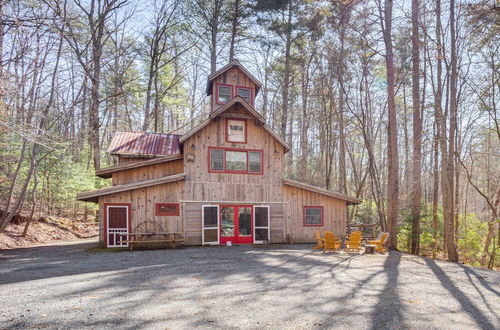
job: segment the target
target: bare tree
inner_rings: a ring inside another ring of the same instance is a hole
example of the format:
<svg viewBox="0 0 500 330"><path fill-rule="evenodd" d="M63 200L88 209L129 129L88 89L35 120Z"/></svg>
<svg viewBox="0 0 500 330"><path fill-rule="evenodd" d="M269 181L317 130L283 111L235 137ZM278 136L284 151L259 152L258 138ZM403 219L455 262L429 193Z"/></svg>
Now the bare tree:
<svg viewBox="0 0 500 330"><path fill-rule="evenodd" d="M388 146L387 150L388 168L387 172L388 176L387 203L387 215L388 229L390 233L390 239L389 246L392 250L397 248L398 206L399 208L399 163L398 144L397 115L395 101L395 84L394 59L392 41L392 10L393 4L392 0L385 0L384 11L384 23L381 22L383 33L386 52L385 56L387 73L387 94L388 116Z"/></svg>
<svg viewBox="0 0 500 330"><path fill-rule="evenodd" d="M419 0L412 0L412 79L413 119L413 151L412 174L412 205L411 210L412 224L411 253L419 254L420 242L421 197L421 162L422 154L421 150L422 130L422 118L420 104L420 89L419 85L420 75L420 63L419 58L420 54L419 39Z"/></svg>

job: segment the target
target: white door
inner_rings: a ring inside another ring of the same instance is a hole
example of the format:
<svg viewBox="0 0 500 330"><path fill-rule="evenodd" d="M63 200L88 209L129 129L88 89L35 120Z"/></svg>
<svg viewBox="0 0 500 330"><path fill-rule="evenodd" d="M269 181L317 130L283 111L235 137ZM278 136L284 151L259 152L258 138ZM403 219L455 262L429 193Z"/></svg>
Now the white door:
<svg viewBox="0 0 500 330"><path fill-rule="evenodd" d="M220 232L219 217L219 206L215 205L203 205L202 208L202 245L218 245L219 243Z"/></svg>
<svg viewBox="0 0 500 330"><path fill-rule="evenodd" d="M128 226L129 220L128 218L129 214L129 206L107 206L106 210L107 214L107 247L128 247L127 236L129 230Z"/></svg>
<svg viewBox="0 0 500 330"><path fill-rule="evenodd" d="M254 206L254 244L262 244L266 240L270 242L270 206Z"/></svg>

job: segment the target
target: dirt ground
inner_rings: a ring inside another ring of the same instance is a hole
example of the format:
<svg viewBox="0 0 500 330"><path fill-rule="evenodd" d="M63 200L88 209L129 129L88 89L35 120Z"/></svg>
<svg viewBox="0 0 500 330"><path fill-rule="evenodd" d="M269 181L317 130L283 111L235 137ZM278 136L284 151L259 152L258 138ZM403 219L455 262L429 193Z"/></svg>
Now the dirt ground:
<svg viewBox="0 0 500 330"><path fill-rule="evenodd" d="M75 220L66 218L48 217L35 222L31 223L26 237L21 237L26 223L16 224L12 223L8 225L5 231L0 234L0 249L6 249L22 247L28 247L57 240L74 240L94 237L98 235L98 224L93 221L89 221Z"/></svg>
<svg viewBox="0 0 500 330"><path fill-rule="evenodd" d="M394 251L384 255L326 254L312 250L310 245L275 245L257 248L249 246L217 247L189 247L172 250L144 250L129 252L90 252L96 244L96 239L91 241L59 242L55 245L0 251L0 328L73 328L220 329L299 329L322 328L349 329L500 329L500 273L493 271L404 254Z"/></svg>

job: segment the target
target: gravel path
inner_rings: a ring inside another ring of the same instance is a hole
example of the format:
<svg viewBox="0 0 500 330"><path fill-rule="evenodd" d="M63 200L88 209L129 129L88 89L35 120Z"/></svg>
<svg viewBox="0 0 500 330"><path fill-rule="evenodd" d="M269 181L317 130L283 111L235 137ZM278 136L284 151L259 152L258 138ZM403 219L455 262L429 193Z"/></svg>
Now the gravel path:
<svg viewBox="0 0 500 330"><path fill-rule="evenodd" d="M442 328L447 329L500 329L500 273L481 269L393 252L385 255L343 255L312 252L307 245L279 245L263 248L255 248L242 246L224 247L197 247L172 250L141 251L110 253L88 253L84 250L94 245L95 241L80 241L66 244L0 251L0 328L138 328L186 329L197 328L289 328L416 329Z"/></svg>

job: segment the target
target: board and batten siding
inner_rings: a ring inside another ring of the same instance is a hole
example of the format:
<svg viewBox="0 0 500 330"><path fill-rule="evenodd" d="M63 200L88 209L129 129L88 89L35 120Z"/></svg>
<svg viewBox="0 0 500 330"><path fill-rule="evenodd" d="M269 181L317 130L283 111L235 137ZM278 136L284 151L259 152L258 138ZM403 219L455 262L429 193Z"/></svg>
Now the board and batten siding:
<svg viewBox="0 0 500 330"><path fill-rule="evenodd" d="M143 181L167 176L177 174L183 173L183 160L181 159L155 164L150 165L116 172L112 174L112 185L114 186Z"/></svg>
<svg viewBox="0 0 500 330"><path fill-rule="evenodd" d="M288 202L286 211L287 225L287 234L292 235L293 242L302 243L315 242L314 232L319 230L322 234L325 231L332 231L336 237L345 236L346 216L346 202L340 199L313 192L300 188L291 186L283 185L283 190L284 200ZM323 226L304 226L304 206L323 206Z"/></svg>
<svg viewBox="0 0 500 330"><path fill-rule="evenodd" d="M268 202L283 202L283 193L281 181L283 173L284 147L271 135L266 131L253 119L247 117L247 143L233 143L225 141L225 118L233 116L244 116L248 114L241 106L236 106L189 138L184 143L184 170L186 174L184 194L184 201L239 201L260 202L264 205ZM263 175L222 173L209 173L209 147L214 147L263 150ZM208 203L184 203L184 218L186 231L195 235L185 244L201 244L201 206ZM283 204L270 204L271 228L271 242L283 242L285 238L285 220Z"/></svg>
<svg viewBox="0 0 500 330"><path fill-rule="evenodd" d="M105 203L131 203L131 225L130 232L134 232L134 228L144 221L153 221L159 223L165 232L184 232L182 216L182 205L179 202L182 196L184 188L184 181L178 181L128 191L110 195L99 197L99 217L104 221ZM155 216L155 203L178 203L180 204L180 216ZM104 244L104 234L102 221L100 221L99 235L100 237L100 244Z"/></svg>

